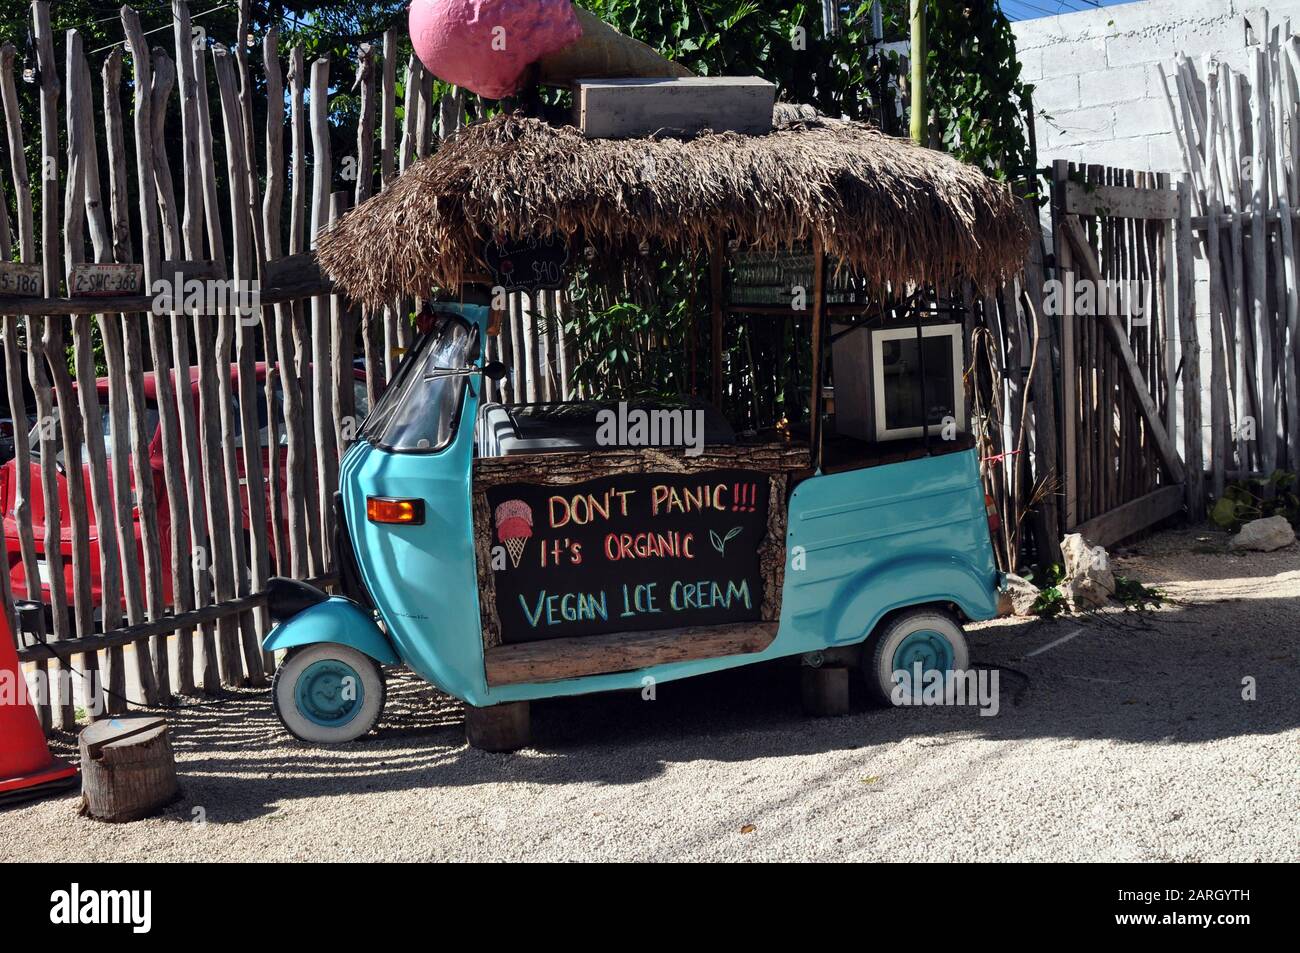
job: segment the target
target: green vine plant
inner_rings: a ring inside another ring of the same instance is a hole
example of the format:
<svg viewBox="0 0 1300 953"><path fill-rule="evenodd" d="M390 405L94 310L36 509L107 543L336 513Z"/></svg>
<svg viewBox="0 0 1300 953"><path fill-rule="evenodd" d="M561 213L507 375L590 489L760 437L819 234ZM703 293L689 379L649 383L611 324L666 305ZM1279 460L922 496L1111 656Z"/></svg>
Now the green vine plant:
<svg viewBox="0 0 1300 953"><path fill-rule="evenodd" d="M1220 528L1233 532L1238 531L1245 522L1277 515L1285 517L1293 526L1300 526L1300 495L1296 473L1277 469L1269 477L1236 480L1225 486L1223 495L1216 501L1210 512L1210 520Z"/></svg>

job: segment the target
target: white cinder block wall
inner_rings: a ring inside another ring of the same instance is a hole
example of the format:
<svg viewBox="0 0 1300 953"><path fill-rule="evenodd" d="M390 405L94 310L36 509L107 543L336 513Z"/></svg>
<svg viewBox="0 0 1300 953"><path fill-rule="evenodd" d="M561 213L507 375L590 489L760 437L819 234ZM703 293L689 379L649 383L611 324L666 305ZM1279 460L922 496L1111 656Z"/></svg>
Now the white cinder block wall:
<svg viewBox="0 0 1300 953"><path fill-rule="evenodd" d="M1170 77L1175 56L1181 52L1194 61L1198 76L1204 76L1202 61L1207 54L1248 78L1266 9L1269 29L1289 23L1292 34L1300 30L1300 0L1145 0L1012 24L1024 80L1035 84L1034 101L1039 166L1045 166L1057 159L1174 174L1175 181L1189 172L1174 130L1159 67ZM1203 389L1210 381L1208 270L1198 251L1196 299ZM1208 459L1210 413L1208 389L1201 393L1204 451ZM1177 443L1181 444L1182 387L1179 383Z"/></svg>
<svg viewBox="0 0 1300 953"><path fill-rule="evenodd" d="M1291 18L1293 31L1300 29L1300 0L1145 0L1012 24L1024 80L1035 84L1036 132L1040 166L1057 159L1177 173L1187 171L1165 99L1158 64L1168 69L1179 51L1195 61L1199 75L1205 53L1239 71L1246 69L1256 41L1262 10L1267 10L1271 27Z"/></svg>

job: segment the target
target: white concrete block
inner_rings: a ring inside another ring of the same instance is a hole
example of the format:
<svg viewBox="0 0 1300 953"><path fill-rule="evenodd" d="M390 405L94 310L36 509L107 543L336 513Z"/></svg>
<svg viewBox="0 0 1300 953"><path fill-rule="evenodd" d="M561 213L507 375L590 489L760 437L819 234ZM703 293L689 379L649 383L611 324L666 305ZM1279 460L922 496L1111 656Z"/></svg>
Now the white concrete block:
<svg viewBox="0 0 1300 953"><path fill-rule="evenodd" d="M1244 18L1238 16L1226 19L1171 23L1163 27L1135 33L1113 36L1106 39L1107 60L1110 67L1150 63L1170 58L1180 52L1197 60L1204 53L1236 48L1244 45Z"/></svg>
<svg viewBox="0 0 1300 953"><path fill-rule="evenodd" d="M1077 110L1080 106L1080 86L1079 77L1075 75L1066 75L1046 78L1034 84L1033 103L1036 110L1046 110L1049 114Z"/></svg>
<svg viewBox="0 0 1300 953"><path fill-rule="evenodd" d="M1028 83L1035 83L1044 76L1042 49L1021 49L1017 47L1017 57L1021 66L1021 80Z"/></svg>
<svg viewBox="0 0 1300 953"><path fill-rule="evenodd" d="M1149 169L1149 150L1146 136L1104 142L1090 143L1083 147L1086 162L1114 167L1143 171Z"/></svg>
<svg viewBox="0 0 1300 953"><path fill-rule="evenodd" d="M1144 98L1149 95L1155 95L1156 91L1149 91L1148 68L1141 64L1127 67L1109 68L1085 73L1079 76L1080 107L1124 103Z"/></svg>
<svg viewBox="0 0 1300 953"><path fill-rule="evenodd" d="M1150 136L1148 141L1150 165L1153 170L1172 173L1176 176L1181 175L1188 171L1181 147L1176 135L1172 131L1166 133Z"/></svg>
<svg viewBox="0 0 1300 953"><path fill-rule="evenodd" d="M1108 106L1070 111L1054 114L1048 130L1049 134L1047 141L1049 146L1065 146L1109 140L1113 138L1114 120L1114 109Z"/></svg>
<svg viewBox="0 0 1300 953"><path fill-rule="evenodd" d="M1114 134L1115 138L1125 138L1144 135L1153 135L1173 131L1172 120L1164 100L1148 97L1130 101L1116 106L1115 111Z"/></svg>

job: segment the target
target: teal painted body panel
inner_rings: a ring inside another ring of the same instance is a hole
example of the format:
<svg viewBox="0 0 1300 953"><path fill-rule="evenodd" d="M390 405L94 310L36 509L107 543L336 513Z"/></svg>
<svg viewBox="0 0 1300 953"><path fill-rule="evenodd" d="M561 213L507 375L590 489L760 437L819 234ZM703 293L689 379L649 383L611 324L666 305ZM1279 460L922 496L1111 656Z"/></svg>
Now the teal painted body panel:
<svg viewBox="0 0 1300 953"><path fill-rule="evenodd" d="M266 652L319 643L337 643L347 645L369 656L382 664L397 665L402 661L371 615L346 598L335 596L326 601L309 607L272 629L262 643Z"/></svg>
<svg viewBox="0 0 1300 953"><path fill-rule="evenodd" d="M481 381L469 380L454 440L441 452L395 453L359 441L345 454L340 475L344 511L363 581L377 606L392 645L411 670L448 693L476 706L548 697L639 688L647 676L662 682L862 641L886 612L902 606L929 603L955 604L972 620L995 615L997 578L975 450L806 479L796 487L790 499L783 603L777 637L762 653L675 663L640 670L551 682L489 687L485 678L471 503L473 438ZM421 498L427 502L423 525L372 524L365 516L366 495ZM484 329L487 309L465 307L461 313Z"/></svg>
<svg viewBox="0 0 1300 953"><path fill-rule="evenodd" d="M938 602L955 604L969 619L982 620L996 616L998 573L992 549L976 450L970 450L812 478L798 485L791 496L781 636L812 648L861 642L887 612L901 607Z"/></svg>

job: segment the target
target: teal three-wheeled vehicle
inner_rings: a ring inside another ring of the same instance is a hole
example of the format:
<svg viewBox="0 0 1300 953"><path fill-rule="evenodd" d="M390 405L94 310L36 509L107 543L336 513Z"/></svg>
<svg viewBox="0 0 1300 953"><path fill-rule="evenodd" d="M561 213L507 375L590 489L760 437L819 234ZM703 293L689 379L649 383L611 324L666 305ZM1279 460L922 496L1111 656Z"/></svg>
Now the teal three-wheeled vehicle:
<svg viewBox="0 0 1300 953"><path fill-rule="evenodd" d="M385 707L384 667L403 665L466 705L470 743L498 751L526 744L531 699L631 689L788 656L816 666L854 667L872 696L887 702L898 671L963 670L969 663L962 622L995 616L999 584L977 452L964 430L961 324L829 324L826 346L838 368L834 388L812 387L817 409L805 429L737 433L711 404L690 400L633 405L586 402L505 405L484 399L488 382L502 377L503 366L485 358L492 314L486 306L447 307L410 351L342 460L337 515L341 594L330 595L289 579L272 583L270 650L286 652L274 683L274 707L288 731L305 742L345 743L372 730ZM653 447L634 433L637 422L670 438ZM671 445L673 435L692 437L692 445Z"/></svg>
<svg viewBox="0 0 1300 953"><path fill-rule="evenodd" d="M340 593L330 595L287 580L274 584L267 649L284 652L273 700L286 728L307 742L344 743L373 729L384 707L384 667L402 665L464 703L470 744L503 750L527 744L529 704L538 699L632 689L779 659L798 660L842 685L851 666L870 695L889 701L900 673L962 671L970 664L962 624L996 615L999 575L964 376L973 328L959 305L965 280L988 289L1023 267L1028 234L1020 202L980 170L857 123L786 103L732 132L712 125L621 127L621 135L584 125L596 114L577 91L574 114L561 116L539 100L469 124L317 237L317 257L338 291L375 310L415 299L442 301L341 459L337 513ZM658 357L643 386L604 390L602 356L630 350ZM600 316L565 325L562 346L552 331L556 295L577 290ZM560 372L561 401L540 370L587 367L579 401ZM712 104L712 121L728 118L720 97L735 83L690 82ZM607 323L631 314L659 316L610 343ZM617 80L613 102L636 93L639 80ZM593 399L657 393L648 401Z"/></svg>

